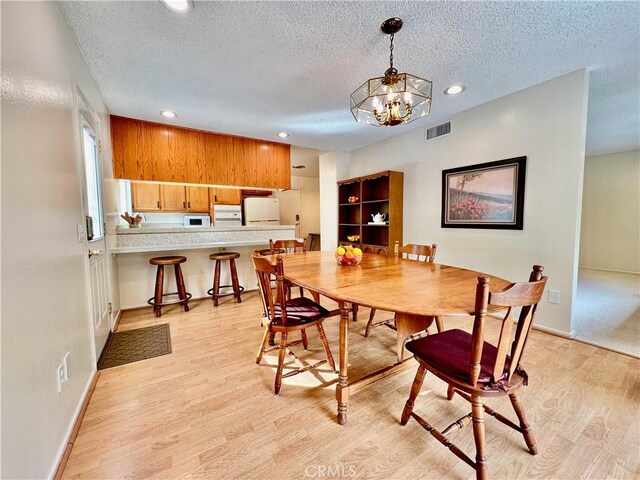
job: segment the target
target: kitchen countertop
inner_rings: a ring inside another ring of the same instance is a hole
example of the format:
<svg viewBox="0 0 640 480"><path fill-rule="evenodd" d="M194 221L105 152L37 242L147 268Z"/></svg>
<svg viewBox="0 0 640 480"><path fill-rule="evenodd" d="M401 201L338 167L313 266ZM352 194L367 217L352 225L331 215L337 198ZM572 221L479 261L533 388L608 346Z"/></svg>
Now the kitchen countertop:
<svg viewBox="0 0 640 480"><path fill-rule="evenodd" d="M251 246L267 246L270 239L277 240L295 238L295 225L234 226L210 227L187 227L168 224L170 225L144 226L139 228L117 227L116 234L107 235L110 254L117 254L153 252Z"/></svg>
<svg viewBox="0 0 640 480"><path fill-rule="evenodd" d="M294 225L273 225L251 226L221 226L199 227L190 227L184 226L156 224L159 226L146 225L142 224L142 226L137 228L133 228L122 226L116 226L116 235L145 234L180 233L222 232L236 232L286 230L296 229Z"/></svg>

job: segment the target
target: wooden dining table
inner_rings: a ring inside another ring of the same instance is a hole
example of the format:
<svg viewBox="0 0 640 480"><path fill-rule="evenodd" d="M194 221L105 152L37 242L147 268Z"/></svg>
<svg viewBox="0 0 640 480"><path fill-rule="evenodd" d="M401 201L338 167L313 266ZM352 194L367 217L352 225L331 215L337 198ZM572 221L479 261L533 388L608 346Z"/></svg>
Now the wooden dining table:
<svg viewBox="0 0 640 480"><path fill-rule="evenodd" d="M364 254L361 264L354 266L344 266L337 263L333 252L319 252L315 251L295 254L283 254L284 274L286 279L309 290L338 302L340 310L340 325L339 378L336 390L338 424L345 424L347 420L347 408L351 387L368 384L403 367L410 366L409 362L399 361L363 378L350 381L348 375L349 321L350 303L396 313L397 341L398 352L402 352L407 336L427 329L437 317L455 315L474 315L475 291L478 276L483 275L489 277L492 290L501 289L511 285L509 281L483 273L451 266L372 254Z"/></svg>

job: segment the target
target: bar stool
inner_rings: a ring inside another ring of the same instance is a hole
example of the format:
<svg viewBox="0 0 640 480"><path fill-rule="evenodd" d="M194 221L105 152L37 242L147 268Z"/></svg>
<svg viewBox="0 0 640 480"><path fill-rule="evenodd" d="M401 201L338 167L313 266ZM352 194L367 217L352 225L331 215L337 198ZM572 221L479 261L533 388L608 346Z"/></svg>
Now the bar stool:
<svg viewBox="0 0 640 480"><path fill-rule="evenodd" d="M151 265L157 265L157 270L155 286L155 295L148 300L148 304L153 306L156 317L161 317L161 306L184 303L184 311L189 311L188 300L192 297L191 293L186 292L185 286L180 264L186 262L187 258L183 256L164 256L162 257L155 257L149 260ZM178 291L169 293L163 293L164 273L164 265L173 265L175 273L177 287ZM170 295L177 295L180 299L163 303L162 298Z"/></svg>
<svg viewBox="0 0 640 480"><path fill-rule="evenodd" d="M239 258L240 254L236 252L222 252L218 253L210 254L209 258L216 261L215 266L215 270L213 282L213 287L207 291L207 294L212 296L214 306L218 307L218 298L230 295L234 295L237 299L237 303L241 303L241 298L240 294L244 291L244 287L239 285L237 271L235 263L235 259ZM230 268L232 285L220 285L220 261L228 260L230 264ZM220 288L232 288L234 292L220 294Z"/></svg>

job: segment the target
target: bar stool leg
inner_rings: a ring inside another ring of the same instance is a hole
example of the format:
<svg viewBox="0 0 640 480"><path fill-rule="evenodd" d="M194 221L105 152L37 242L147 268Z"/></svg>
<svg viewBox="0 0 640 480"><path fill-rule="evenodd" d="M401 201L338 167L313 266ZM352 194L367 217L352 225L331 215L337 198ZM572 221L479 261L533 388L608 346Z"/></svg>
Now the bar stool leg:
<svg viewBox="0 0 640 480"><path fill-rule="evenodd" d="M188 313L189 309L186 290L180 264L176 264L174 267L175 274L178 293L180 300L184 300L184 311Z"/></svg>
<svg viewBox="0 0 640 480"><path fill-rule="evenodd" d="M157 270L155 287L154 302L157 305L154 305L154 312L156 317L161 317L161 306L158 305L162 303L163 295L164 265L158 265Z"/></svg>
<svg viewBox="0 0 640 480"><path fill-rule="evenodd" d="M220 260L216 260L214 277L213 288L213 300L214 306L218 307L218 299L217 294L219 294L220 284Z"/></svg>
<svg viewBox="0 0 640 480"><path fill-rule="evenodd" d="M230 259L230 265L231 277L234 295L237 299L237 304L242 302L240 294L240 290L237 271L236 265L234 259Z"/></svg>

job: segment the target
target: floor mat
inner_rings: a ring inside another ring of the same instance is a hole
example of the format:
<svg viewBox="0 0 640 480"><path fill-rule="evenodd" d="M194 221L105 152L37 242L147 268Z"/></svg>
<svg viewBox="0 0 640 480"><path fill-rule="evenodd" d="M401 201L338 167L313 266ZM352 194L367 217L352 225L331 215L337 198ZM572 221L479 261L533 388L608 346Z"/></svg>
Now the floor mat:
<svg viewBox="0 0 640 480"><path fill-rule="evenodd" d="M102 354L98 362L98 370L114 367L147 359L172 353L169 323L159 325L125 331L110 334Z"/></svg>

